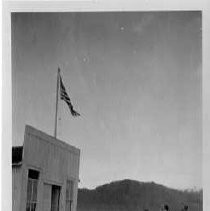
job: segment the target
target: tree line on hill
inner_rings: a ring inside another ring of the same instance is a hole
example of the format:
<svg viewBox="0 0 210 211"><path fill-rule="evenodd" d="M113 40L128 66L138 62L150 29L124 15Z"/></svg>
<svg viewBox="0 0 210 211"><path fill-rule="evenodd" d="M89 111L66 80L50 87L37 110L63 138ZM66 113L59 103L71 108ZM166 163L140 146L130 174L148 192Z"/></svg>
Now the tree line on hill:
<svg viewBox="0 0 210 211"><path fill-rule="evenodd" d="M86 189L78 189L78 196L77 211L167 211L167 205L169 211L202 211L202 190L198 191L183 191L170 188L157 184L153 182L147 183L140 182L132 180L122 180L103 185L96 188L92 190Z"/></svg>

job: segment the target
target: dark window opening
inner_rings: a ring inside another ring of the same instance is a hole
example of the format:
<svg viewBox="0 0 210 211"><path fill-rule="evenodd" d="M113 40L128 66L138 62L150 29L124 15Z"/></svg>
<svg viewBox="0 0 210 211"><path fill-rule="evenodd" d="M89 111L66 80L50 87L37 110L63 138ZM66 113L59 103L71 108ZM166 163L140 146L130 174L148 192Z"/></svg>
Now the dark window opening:
<svg viewBox="0 0 210 211"><path fill-rule="evenodd" d="M38 179L39 175L39 172L35 170L29 169L28 178L34 179Z"/></svg>

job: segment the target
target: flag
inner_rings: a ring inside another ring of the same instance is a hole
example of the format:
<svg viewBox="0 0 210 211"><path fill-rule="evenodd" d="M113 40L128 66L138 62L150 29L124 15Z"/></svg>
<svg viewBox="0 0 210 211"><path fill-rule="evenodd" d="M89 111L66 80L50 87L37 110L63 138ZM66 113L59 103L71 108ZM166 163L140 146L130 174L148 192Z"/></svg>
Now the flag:
<svg viewBox="0 0 210 211"><path fill-rule="evenodd" d="M80 116L80 114L76 111L74 109L70 99L67 93L63 83L62 80L61 76L59 74L60 81L59 79L60 83L60 99L65 101L67 104L69 108L72 115L72 116L77 117L75 116Z"/></svg>

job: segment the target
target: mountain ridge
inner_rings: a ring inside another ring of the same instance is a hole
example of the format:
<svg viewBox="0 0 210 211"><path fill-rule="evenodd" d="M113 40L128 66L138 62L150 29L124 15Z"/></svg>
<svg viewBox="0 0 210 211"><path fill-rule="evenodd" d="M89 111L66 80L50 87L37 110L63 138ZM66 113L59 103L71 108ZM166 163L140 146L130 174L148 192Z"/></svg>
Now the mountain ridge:
<svg viewBox="0 0 210 211"><path fill-rule="evenodd" d="M78 190L78 207L77 211L137 211L152 210L150 211L160 210L160 207L164 204L168 204L171 210L180 210L184 205L188 205L190 211L202 211L202 191L187 191L179 190L167 187L163 185L152 182L143 182L127 179L123 180L115 181L99 186L94 189L90 189L84 188Z"/></svg>
<svg viewBox="0 0 210 211"><path fill-rule="evenodd" d="M202 188L193 187L189 188L182 188L184 189L171 187L170 186L154 182L155 181L141 181L130 179L120 179L122 180L117 180L109 182L107 182L104 184L99 185L93 188L84 187L80 187L77 189L82 190L94 190L98 188L99 187L107 185L114 183L120 183L118 182L128 181L135 182L139 184L150 184L150 183L165 187L171 189L181 191L196 192L202 191Z"/></svg>

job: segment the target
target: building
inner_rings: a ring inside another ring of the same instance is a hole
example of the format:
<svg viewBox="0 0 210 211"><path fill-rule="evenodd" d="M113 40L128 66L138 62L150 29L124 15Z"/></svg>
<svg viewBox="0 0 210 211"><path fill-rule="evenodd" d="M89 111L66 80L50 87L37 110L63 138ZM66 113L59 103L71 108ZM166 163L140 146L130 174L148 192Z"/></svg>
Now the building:
<svg viewBox="0 0 210 211"><path fill-rule="evenodd" d="M17 147L13 147L12 152L12 205L13 211L76 211L77 201L77 193L79 177L79 168L80 150L40 131L30 126L26 126L23 146Z"/></svg>

